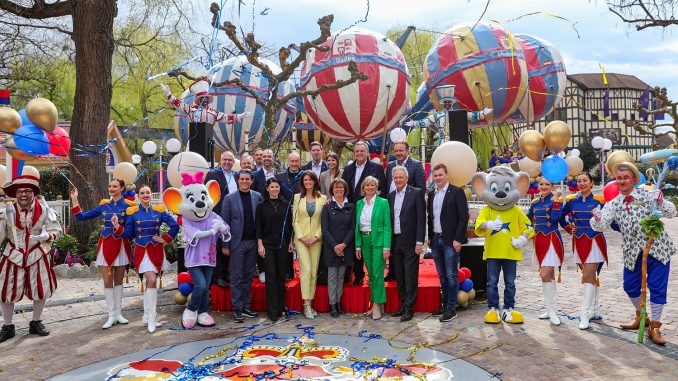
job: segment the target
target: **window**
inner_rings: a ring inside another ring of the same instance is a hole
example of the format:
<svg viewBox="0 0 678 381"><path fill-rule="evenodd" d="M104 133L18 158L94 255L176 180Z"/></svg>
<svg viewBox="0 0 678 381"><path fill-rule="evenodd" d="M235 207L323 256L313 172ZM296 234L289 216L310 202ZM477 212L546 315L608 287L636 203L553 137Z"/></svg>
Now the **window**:
<svg viewBox="0 0 678 381"><path fill-rule="evenodd" d="M632 121L636 120L636 114L637 113L633 112L631 114L630 120L632 120Z"/></svg>
<svg viewBox="0 0 678 381"><path fill-rule="evenodd" d="M599 119L597 114L596 113L592 113L591 116L591 120L594 121L598 121Z"/></svg>
<svg viewBox="0 0 678 381"><path fill-rule="evenodd" d="M619 120L619 114L617 113L611 113L611 120L615 121Z"/></svg>
<svg viewBox="0 0 678 381"><path fill-rule="evenodd" d="M567 119L567 109L565 108L557 108L555 111L556 117L554 119L563 121Z"/></svg>

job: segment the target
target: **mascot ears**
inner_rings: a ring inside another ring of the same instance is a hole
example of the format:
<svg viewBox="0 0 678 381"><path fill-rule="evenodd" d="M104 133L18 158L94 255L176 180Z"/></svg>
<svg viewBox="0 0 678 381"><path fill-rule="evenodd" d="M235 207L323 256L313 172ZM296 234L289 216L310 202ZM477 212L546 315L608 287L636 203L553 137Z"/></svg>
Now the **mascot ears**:
<svg viewBox="0 0 678 381"><path fill-rule="evenodd" d="M181 214L179 207L182 201L182 197L181 193L178 189L174 188L169 188L163 192L163 202L167 209L176 214L179 215Z"/></svg>
<svg viewBox="0 0 678 381"><path fill-rule="evenodd" d="M488 174L484 172L478 172L472 176L471 183L474 191L477 196L482 198L486 186Z"/></svg>
<svg viewBox="0 0 678 381"><path fill-rule="evenodd" d="M215 205L219 202L221 195L221 191L217 181L215 180L210 180L205 184L208 190L209 195ZM221 211L217 211L218 214Z"/></svg>

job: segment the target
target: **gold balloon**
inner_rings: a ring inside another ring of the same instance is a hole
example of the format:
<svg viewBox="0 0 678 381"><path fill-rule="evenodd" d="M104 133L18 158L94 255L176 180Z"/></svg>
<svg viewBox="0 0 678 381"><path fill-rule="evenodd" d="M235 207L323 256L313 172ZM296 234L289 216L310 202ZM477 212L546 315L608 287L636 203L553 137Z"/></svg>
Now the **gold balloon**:
<svg viewBox="0 0 678 381"><path fill-rule="evenodd" d="M35 98L28 102L25 109L28 119L36 126L47 132L53 132L57 124L58 112L56 106L50 101L44 98Z"/></svg>
<svg viewBox="0 0 678 381"><path fill-rule="evenodd" d="M533 160L527 157L518 160L519 170L525 172L531 177L537 177L541 172L541 163Z"/></svg>
<svg viewBox="0 0 678 381"><path fill-rule="evenodd" d="M463 187L464 191L467 201L471 199L472 195L472 193L471 189L467 186Z"/></svg>
<svg viewBox="0 0 678 381"><path fill-rule="evenodd" d="M12 134L22 125L22 121L21 117L18 112L8 107L0 107L0 131Z"/></svg>
<svg viewBox="0 0 678 381"><path fill-rule="evenodd" d="M576 176L583 172L584 164L581 158L577 156L567 156L565 159L567 163L568 167L568 175L571 176Z"/></svg>
<svg viewBox="0 0 678 381"><path fill-rule="evenodd" d="M185 305L187 302L187 297L183 295L178 291L174 294L174 302L179 305Z"/></svg>
<svg viewBox="0 0 678 381"><path fill-rule="evenodd" d="M449 183L461 188L466 185L477 170L477 158L472 148L462 142L454 141L450 141L444 143L437 147L430 159L432 168L441 163L445 165L447 169Z"/></svg>
<svg viewBox="0 0 678 381"><path fill-rule="evenodd" d="M463 306L467 305L469 300L469 295L467 292L460 290L459 292L458 290L457 301L458 305Z"/></svg>
<svg viewBox="0 0 678 381"><path fill-rule="evenodd" d="M571 138L571 131L569 126L564 122L556 120L549 123L544 130L544 141L549 150L553 153L556 154L567 148Z"/></svg>
<svg viewBox="0 0 678 381"><path fill-rule="evenodd" d="M519 146L521 151L529 158L534 161L540 162L543 158L545 149L545 143L544 138L541 133L535 130L527 130L520 135L519 142Z"/></svg>
<svg viewBox="0 0 678 381"><path fill-rule="evenodd" d="M468 296L469 302L475 299L476 295L476 293L475 289L471 289L468 293Z"/></svg>
<svg viewBox="0 0 678 381"><path fill-rule="evenodd" d="M17 148L14 142L13 138L8 138L5 144L7 152L14 158L18 160L29 160L35 157Z"/></svg>
<svg viewBox="0 0 678 381"><path fill-rule="evenodd" d="M618 150L613 152L609 155L605 164L605 169L608 174L612 174L612 169L615 164L623 162L627 162L634 163L635 161L631 155L627 152L622 150Z"/></svg>

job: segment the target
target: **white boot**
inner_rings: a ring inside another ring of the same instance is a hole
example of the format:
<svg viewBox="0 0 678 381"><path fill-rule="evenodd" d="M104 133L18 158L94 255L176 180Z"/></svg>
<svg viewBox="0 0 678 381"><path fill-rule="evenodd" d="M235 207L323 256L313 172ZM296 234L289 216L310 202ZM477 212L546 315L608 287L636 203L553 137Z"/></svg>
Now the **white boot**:
<svg viewBox="0 0 678 381"><path fill-rule="evenodd" d="M592 306L591 311L591 315L590 320L602 320L602 315L599 302L599 287L596 287Z"/></svg>
<svg viewBox="0 0 678 381"><path fill-rule="evenodd" d="M157 288L148 288L146 291L145 297L148 310L148 331L151 333L155 332L157 325L156 319L157 317L156 305L157 305Z"/></svg>
<svg viewBox="0 0 678 381"><path fill-rule="evenodd" d="M589 328L589 323L591 312L591 306L593 302L595 296L595 292L596 286L589 283L584 283L583 297L581 307L581 312L579 328L583 330Z"/></svg>
<svg viewBox="0 0 678 381"><path fill-rule="evenodd" d="M145 326L149 325L148 324L148 309L147 294L146 291L143 295L142 299L143 301L143 308L144 314L143 312L142 323Z"/></svg>
<svg viewBox="0 0 678 381"><path fill-rule="evenodd" d="M548 318L553 325L560 325L561 322L557 314L557 307L555 289L554 282L544 282L542 283L545 301Z"/></svg>
<svg viewBox="0 0 678 381"><path fill-rule="evenodd" d="M122 285L117 286L114 286L115 304L115 316L117 323L125 324L130 322L121 315L123 289Z"/></svg>
<svg viewBox="0 0 678 381"><path fill-rule="evenodd" d="M102 329L107 329L111 327L116 323L116 312L115 307L114 288L104 288L105 298L108 311L108 320L103 324Z"/></svg>

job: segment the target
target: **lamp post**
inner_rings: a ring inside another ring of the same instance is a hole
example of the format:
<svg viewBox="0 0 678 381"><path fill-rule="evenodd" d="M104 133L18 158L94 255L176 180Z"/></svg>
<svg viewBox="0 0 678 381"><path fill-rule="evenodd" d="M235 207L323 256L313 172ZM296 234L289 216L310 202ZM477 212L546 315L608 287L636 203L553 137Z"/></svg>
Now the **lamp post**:
<svg viewBox="0 0 678 381"><path fill-rule="evenodd" d="M157 146L155 142L151 141L145 141L142 146L142 151L146 157L147 164L148 166L148 170L150 170L150 162L152 158L155 154L157 150ZM150 183L150 178L147 170L146 175L146 181L149 185Z"/></svg>
<svg viewBox="0 0 678 381"><path fill-rule="evenodd" d="M161 145L160 150L159 158L160 164L160 170L158 180L158 190L161 195L165 190L165 183L166 175L165 164L162 158L163 154ZM170 161L181 149L181 142L175 138L170 138L165 143L165 147L170 157Z"/></svg>
<svg viewBox="0 0 678 381"><path fill-rule="evenodd" d="M455 85L441 85L434 88L434 92L439 101L444 107L446 111L445 118L445 126L442 131L443 141L445 143L448 139L448 131L450 127L449 122L449 112L457 101L454 96L455 90Z"/></svg>
<svg viewBox="0 0 678 381"><path fill-rule="evenodd" d="M591 140L591 144L594 149L600 152L600 159L601 181L601 186L605 187L605 169L604 162L605 152L609 151L612 147L612 143L611 139L603 138L600 136L596 136Z"/></svg>

